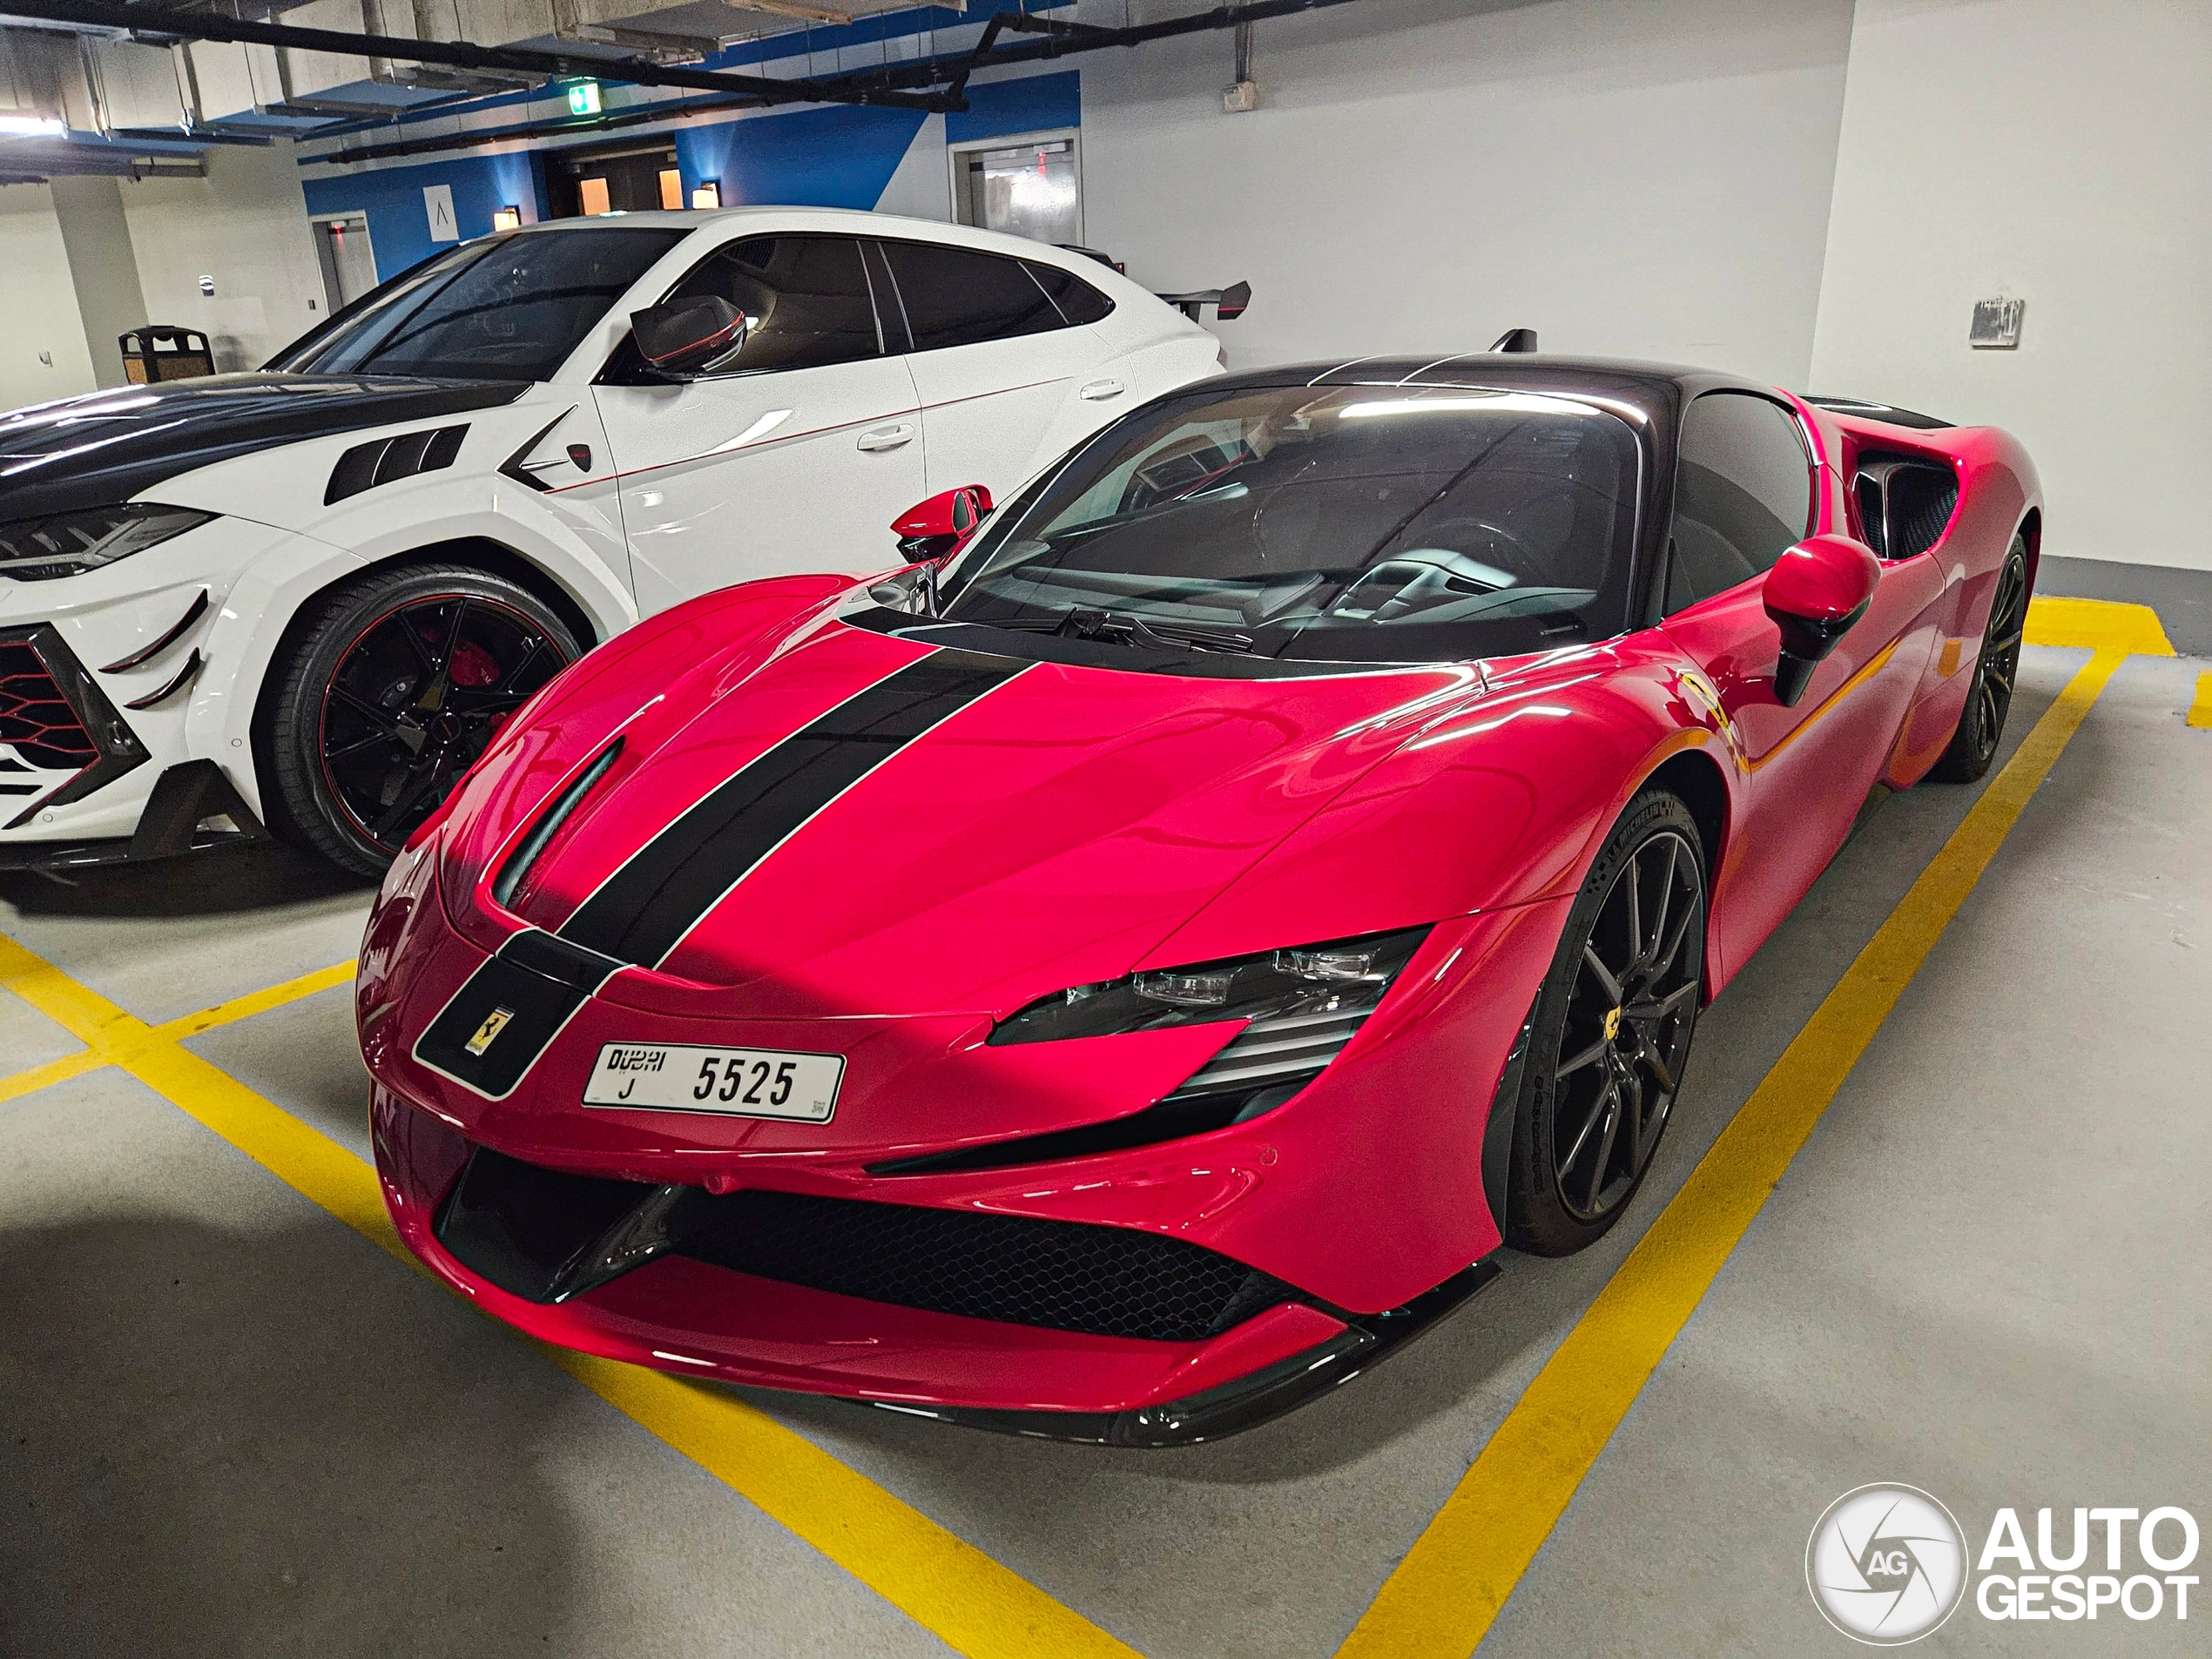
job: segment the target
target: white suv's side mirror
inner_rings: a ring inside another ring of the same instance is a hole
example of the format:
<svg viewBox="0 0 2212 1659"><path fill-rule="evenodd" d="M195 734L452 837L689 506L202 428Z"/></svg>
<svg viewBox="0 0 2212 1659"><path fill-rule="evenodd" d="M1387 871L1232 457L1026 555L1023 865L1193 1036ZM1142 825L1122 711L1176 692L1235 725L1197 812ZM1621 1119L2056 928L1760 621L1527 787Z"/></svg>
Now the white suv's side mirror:
<svg viewBox="0 0 2212 1659"><path fill-rule="evenodd" d="M713 373L743 349L752 320L725 297L709 294L675 300L631 314L632 332L640 353L651 369L666 374L684 376Z"/></svg>

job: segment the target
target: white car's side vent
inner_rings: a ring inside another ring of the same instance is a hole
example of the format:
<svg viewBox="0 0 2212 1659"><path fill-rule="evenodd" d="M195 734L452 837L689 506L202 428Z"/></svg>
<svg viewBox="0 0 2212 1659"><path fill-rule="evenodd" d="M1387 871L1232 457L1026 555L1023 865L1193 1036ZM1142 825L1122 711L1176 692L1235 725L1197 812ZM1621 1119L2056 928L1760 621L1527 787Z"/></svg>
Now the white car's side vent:
<svg viewBox="0 0 2212 1659"><path fill-rule="evenodd" d="M357 445L343 452L334 469L326 489L325 503L329 505L371 489L422 473L451 467L469 428L464 424L405 434Z"/></svg>

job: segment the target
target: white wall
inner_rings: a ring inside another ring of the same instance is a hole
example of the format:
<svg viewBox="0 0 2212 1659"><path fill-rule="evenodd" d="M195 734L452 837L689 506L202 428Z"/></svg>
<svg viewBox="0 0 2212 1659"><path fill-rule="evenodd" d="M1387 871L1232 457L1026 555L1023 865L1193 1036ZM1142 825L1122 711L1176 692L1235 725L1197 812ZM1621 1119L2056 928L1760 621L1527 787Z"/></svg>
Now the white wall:
<svg viewBox="0 0 2212 1659"><path fill-rule="evenodd" d="M2047 489L2047 552L2212 570L2204 514L2203 390L2212 377L2212 4L2182 0L1858 0L1813 370L1821 390L1885 399L1960 421L2000 424L2021 437L2038 463ZM1971 351L1966 339L1973 301L2000 294L2027 301L2019 349Z"/></svg>
<svg viewBox="0 0 2212 1659"><path fill-rule="evenodd" d="M0 329L0 410L92 390L96 385L67 256L49 187L40 183L0 185L0 272L4 272L6 327Z"/></svg>
<svg viewBox="0 0 2212 1659"><path fill-rule="evenodd" d="M954 218L944 116L939 114L927 115L875 205L878 212L949 222Z"/></svg>
<svg viewBox="0 0 2212 1659"><path fill-rule="evenodd" d="M1253 282L1253 309L1220 331L1238 367L1340 354L1480 349L1510 326L1535 327L1546 348L1686 360L1802 387L1809 367L1851 24L1851 0L1678 0L1661 6L1607 0L1374 0L1257 25L1258 112L1224 115L1218 92L1232 78L1230 36L1212 33L1082 59L1087 241L1127 260L1131 276L1163 290ZM1084 17L1119 22L1122 0L1084 0Z"/></svg>
<svg viewBox="0 0 2212 1659"><path fill-rule="evenodd" d="M217 145L208 151L205 179L153 179L122 184L123 197L145 302L152 322L196 327L211 336L219 371L254 368L322 319L322 287L293 145L283 141L265 148ZM215 297L202 297L198 280L202 273L215 277Z"/></svg>

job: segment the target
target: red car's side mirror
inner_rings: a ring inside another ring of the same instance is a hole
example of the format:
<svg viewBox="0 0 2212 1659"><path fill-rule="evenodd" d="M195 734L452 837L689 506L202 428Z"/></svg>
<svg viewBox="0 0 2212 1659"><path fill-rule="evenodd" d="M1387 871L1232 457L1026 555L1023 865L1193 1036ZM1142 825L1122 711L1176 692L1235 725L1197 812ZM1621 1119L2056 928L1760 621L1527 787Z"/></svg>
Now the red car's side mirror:
<svg viewBox="0 0 2212 1659"><path fill-rule="evenodd" d="M961 550L995 508L988 489L975 483L948 490L914 505L893 523L891 529L898 539L899 550L912 563L941 562Z"/></svg>
<svg viewBox="0 0 2212 1659"><path fill-rule="evenodd" d="M1767 573L1761 592L1765 610L1781 630L1781 649L1774 679L1776 698L1785 706L1793 706L1804 697L1814 669L1865 612L1880 580L1880 566L1871 551L1857 542L1835 535L1818 535L1786 550Z"/></svg>

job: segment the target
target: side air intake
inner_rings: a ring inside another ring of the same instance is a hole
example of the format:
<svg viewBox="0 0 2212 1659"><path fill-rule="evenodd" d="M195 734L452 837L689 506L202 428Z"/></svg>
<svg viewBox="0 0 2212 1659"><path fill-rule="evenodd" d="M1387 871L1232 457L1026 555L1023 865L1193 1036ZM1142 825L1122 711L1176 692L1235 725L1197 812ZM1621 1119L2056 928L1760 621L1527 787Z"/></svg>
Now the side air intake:
<svg viewBox="0 0 2212 1659"><path fill-rule="evenodd" d="M469 428L465 424L408 433L350 447L340 458L326 487L325 502L327 506L376 487L452 466Z"/></svg>
<svg viewBox="0 0 2212 1659"><path fill-rule="evenodd" d="M1905 560L1928 550L1944 534L1959 502L1958 478L1948 466L1905 455L1862 454L1853 482L1855 502L1866 541L1880 558L1890 561Z"/></svg>

